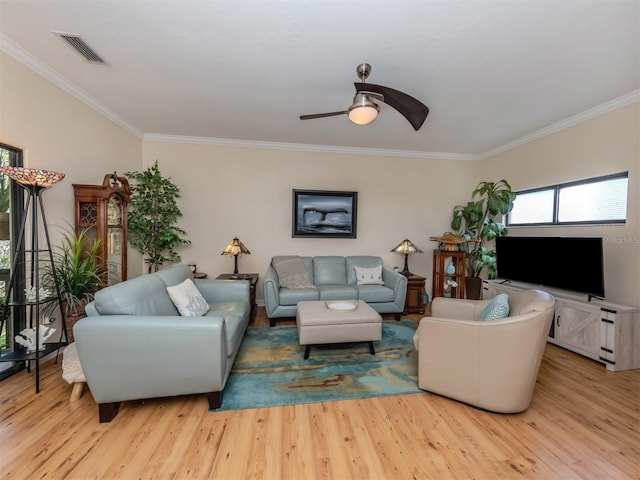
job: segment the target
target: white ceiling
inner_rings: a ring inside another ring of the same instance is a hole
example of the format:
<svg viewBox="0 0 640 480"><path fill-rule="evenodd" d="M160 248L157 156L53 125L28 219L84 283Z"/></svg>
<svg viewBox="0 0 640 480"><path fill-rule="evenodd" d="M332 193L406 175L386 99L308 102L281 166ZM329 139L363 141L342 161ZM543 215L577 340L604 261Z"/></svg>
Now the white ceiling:
<svg viewBox="0 0 640 480"><path fill-rule="evenodd" d="M375 0L203 1L181 0L42 1L0 0L0 48L138 135L153 138L176 136L203 137L194 141L261 144L265 142L319 149L380 149L411 155L477 159L578 120L639 99L640 84L640 2L636 0L537 0L433 1ZM368 61L373 67L368 81L404 91L428 105L431 111L423 127L417 133L399 113L383 104L377 121L367 126L354 126L343 116L301 121L299 115L347 109L353 99L356 64ZM51 32L79 34L109 65L97 66L87 62Z"/></svg>

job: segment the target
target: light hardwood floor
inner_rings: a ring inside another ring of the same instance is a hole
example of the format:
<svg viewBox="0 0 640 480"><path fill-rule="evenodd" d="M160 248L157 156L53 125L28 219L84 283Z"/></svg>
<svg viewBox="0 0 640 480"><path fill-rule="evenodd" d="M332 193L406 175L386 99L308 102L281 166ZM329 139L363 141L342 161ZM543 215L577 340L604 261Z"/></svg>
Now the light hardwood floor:
<svg viewBox="0 0 640 480"><path fill-rule="evenodd" d="M110 424L99 424L96 406L88 389L78 401L69 403L71 387L62 380L60 363L48 362L42 366L41 393L36 396L32 374L22 372L0 383L0 478L7 479L379 479L503 479L526 478L549 479L640 479L640 370L611 373L604 366L549 344L544 357L532 405L524 414L506 415L490 413L429 393L226 412L209 413L203 395L122 403L118 416ZM268 324L261 307L254 325Z"/></svg>

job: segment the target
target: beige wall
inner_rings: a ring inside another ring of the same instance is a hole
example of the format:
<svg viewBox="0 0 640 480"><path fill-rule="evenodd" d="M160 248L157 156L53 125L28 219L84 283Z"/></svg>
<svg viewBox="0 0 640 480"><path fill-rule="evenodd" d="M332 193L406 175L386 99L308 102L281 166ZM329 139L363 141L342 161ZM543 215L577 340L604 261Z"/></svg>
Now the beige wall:
<svg viewBox="0 0 640 480"><path fill-rule="evenodd" d="M24 149L26 166L64 171L68 177L46 194L45 201L50 226L73 221L73 183L99 183L106 172L143 169L158 159L161 170L183 190L180 205L184 215L180 221L192 244L180 250L184 262L194 261L211 276L232 270L233 260L219 254L233 236L238 236L253 253L239 259L240 271L264 274L271 256L282 254L319 255L375 254L383 256L388 266L402 265L402 257L388 251L407 236L426 252L409 258L410 271L427 277L427 288L431 290L431 251L436 245L427 238L448 231L452 206L467 201L477 181L507 178L516 190L630 170L629 220L625 226L586 227L512 230L512 234L601 235L606 238L605 253L607 300L640 306L639 173L638 104L628 106L480 162L465 162L217 146L177 142L141 141L5 54L0 52L0 142ZM291 192L293 188L358 191L358 239L291 239ZM142 258L130 248L129 276L142 272ZM260 283L258 297L263 297Z"/></svg>
<svg viewBox="0 0 640 480"><path fill-rule="evenodd" d="M43 197L52 243L56 244L60 229L67 223L74 225L74 200L72 183L101 184L105 174L116 171L120 174L140 168L142 155L142 141L124 130L103 116L66 93L53 84L4 53L0 51L0 142L23 150L25 166L63 172L67 175L64 180L45 193ZM128 268L131 276L136 276L142 271L140 254L130 249Z"/></svg>
<svg viewBox="0 0 640 480"><path fill-rule="evenodd" d="M432 249L438 245L428 238L443 233L448 227L453 202L467 195L469 168L468 162L448 162L420 159L318 153L250 148L233 148L199 144L154 142L146 141L144 145L144 166L151 165L157 159L162 173L170 178L183 190L180 205L183 215L181 225L187 232L192 244L179 250L184 262L195 261L199 269L213 275L232 271L233 259L219 255L234 236L238 236L252 253L239 258L239 271L259 273L262 278L273 255L343 255L366 254L382 256L387 266L403 265L403 257L389 251L405 238L409 238L426 253L413 255L409 260L410 271L427 277L430 291ZM292 206L292 189L358 191L357 239L291 238ZM258 298L262 298L261 281L258 287Z"/></svg>
<svg viewBox="0 0 640 480"><path fill-rule="evenodd" d="M511 228L510 235L553 235L600 236L604 237L605 277L605 288L607 301L640 306L640 142L640 103L634 103L483 161L473 165L476 179L497 178L507 178L515 191L626 171L630 172L627 220L626 225L528 228Z"/></svg>

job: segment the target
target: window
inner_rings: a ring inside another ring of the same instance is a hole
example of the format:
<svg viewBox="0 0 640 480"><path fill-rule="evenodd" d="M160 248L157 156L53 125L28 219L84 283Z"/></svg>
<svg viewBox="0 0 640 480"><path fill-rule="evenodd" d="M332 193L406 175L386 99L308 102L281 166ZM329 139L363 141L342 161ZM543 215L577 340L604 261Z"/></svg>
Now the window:
<svg viewBox="0 0 640 480"><path fill-rule="evenodd" d="M6 299L6 290L12 273L16 282L24 282L25 274L24 259L19 264L13 273L11 270L11 256L16 247L16 235L11 232L17 232L24 212L24 200L22 189L12 188L10 180L4 174L0 174L0 298L3 303ZM11 310L11 315L5 318L0 319L0 345L3 355L13 348L14 334L25 328L26 324L24 309ZM22 151L0 142L0 166L23 166L23 161ZM25 368L25 362L16 362L2 361L0 365L0 380L5 378Z"/></svg>
<svg viewBox="0 0 640 480"><path fill-rule="evenodd" d="M507 226L544 225L592 224L605 223L625 223L627 208L628 172L518 192L513 209L507 217Z"/></svg>

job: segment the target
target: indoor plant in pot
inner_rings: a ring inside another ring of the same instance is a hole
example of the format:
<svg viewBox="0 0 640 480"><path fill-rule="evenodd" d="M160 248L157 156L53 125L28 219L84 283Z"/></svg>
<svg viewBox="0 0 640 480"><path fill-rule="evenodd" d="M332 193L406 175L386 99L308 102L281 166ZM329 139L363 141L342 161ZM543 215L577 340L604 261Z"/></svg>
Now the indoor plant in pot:
<svg viewBox="0 0 640 480"><path fill-rule="evenodd" d="M180 256L174 249L180 245L189 244L189 240L182 238L187 233L177 226L177 220L182 214L177 204L177 200L180 196L180 190L171 180L162 176L157 161L152 166L141 172L137 171L124 173L130 180L132 194L130 198L128 217L128 233L129 243L143 254L145 262L148 266L148 274L157 271L158 267L166 262L175 263L180 261Z"/></svg>
<svg viewBox="0 0 640 480"><path fill-rule="evenodd" d="M465 205L456 205L453 210L451 225L456 234L468 240L460 246L467 253L467 271L466 286L467 298L477 299L481 297L482 285L481 272L486 266L488 279L496 278L496 257L495 250L487 246L487 242L491 242L498 236L507 235L507 229L504 224L496 220L507 214L513 209L513 205L516 195L507 181L503 179L497 182L480 182L472 193L472 200Z"/></svg>
<svg viewBox="0 0 640 480"><path fill-rule="evenodd" d="M70 226L63 234L62 244L55 248L53 254L53 266L46 269L43 275L43 286L51 292L56 292L56 282L60 289L60 293L65 310L65 323L69 343L73 342L73 324L85 316L85 305L93 300L95 292L102 287L104 274L98 256L101 244L101 239L91 238L85 229L76 234ZM51 309L55 309L58 304L53 304Z"/></svg>

